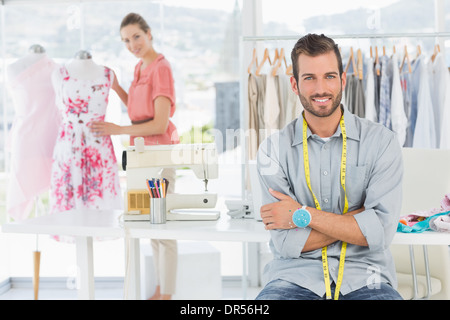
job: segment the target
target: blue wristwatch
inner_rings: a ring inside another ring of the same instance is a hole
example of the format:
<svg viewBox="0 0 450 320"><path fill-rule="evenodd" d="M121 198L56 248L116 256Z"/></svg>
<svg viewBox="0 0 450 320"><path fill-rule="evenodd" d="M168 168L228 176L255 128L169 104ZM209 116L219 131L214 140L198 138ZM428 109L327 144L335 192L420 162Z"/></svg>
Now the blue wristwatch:
<svg viewBox="0 0 450 320"><path fill-rule="evenodd" d="M298 227L303 228L305 228L310 224L311 220L311 216L310 212L306 209L306 206L304 206L295 211L292 217L292 220L294 224Z"/></svg>

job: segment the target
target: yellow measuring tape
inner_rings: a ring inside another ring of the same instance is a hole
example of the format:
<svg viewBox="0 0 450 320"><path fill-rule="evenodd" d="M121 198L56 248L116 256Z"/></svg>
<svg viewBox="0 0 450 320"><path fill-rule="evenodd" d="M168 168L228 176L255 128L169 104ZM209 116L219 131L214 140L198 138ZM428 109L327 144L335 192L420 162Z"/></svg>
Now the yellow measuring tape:
<svg viewBox="0 0 450 320"><path fill-rule="evenodd" d="M345 199L343 215L348 212L348 201L345 188L346 167L347 149L347 138L343 114L340 121L340 126L341 128L343 141L341 158L340 179L341 185L344 191ZM304 165L307 185L314 199L316 209L321 210L320 204L312 190L310 179L310 171L308 150L307 141L307 129L308 125L303 114L303 147ZM342 246L339 265L338 278L336 285L334 300L338 300L339 296L340 288L342 284L347 244L346 242L342 242ZM326 292L326 298L331 300L331 290L327 254L327 248L326 246L322 248L322 260L324 277Z"/></svg>

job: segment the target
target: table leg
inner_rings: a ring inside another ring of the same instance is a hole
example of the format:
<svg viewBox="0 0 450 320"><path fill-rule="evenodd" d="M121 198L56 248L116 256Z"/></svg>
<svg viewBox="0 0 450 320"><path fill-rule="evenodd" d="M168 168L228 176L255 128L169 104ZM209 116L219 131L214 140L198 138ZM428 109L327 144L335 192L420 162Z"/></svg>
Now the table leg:
<svg viewBox="0 0 450 320"><path fill-rule="evenodd" d="M414 251L414 246L410 244L410 257L412 277L413 283L414 295L412 299L413 300L420 299L424 299L426 300L430 298L432 290L431 285L431 276L429 266L428 253L427 246L423 245L424 262L427 287L427 291L424 297L419 298L418 295L417 272L416 274Z"/></svg>
<svg viewBox="0 0 450 320"><path fill-rule="evenodd" d="M141 291L140 284L140 240L133 238L125 238L125 251L126 263L125 267L126 273L125 277L124 292L125 293L124 298L132 300L140 300Z"/></svg>
<svg viewBox="0 0 450 320"><path fill-rule="evenodd" d="M78 236L75 241L76 241L77 262L78 270L77 283L78 281L78 299L83 300L94 300L94 283L93 260L93 241L92 237L86 237Z"/></svg>
<svg viewBox="0 0 450 320"><path fill-rule="evenodd" d="M409 245L410 255L411 270L413 283L413 288L414 292L412 300L416 300L418 296L418 291L417 276L415 266L414 249L413 245Z"/></svg>
<svg viewBox="0 0 450 320"><path fill-rule="evenodd" d="M40 275L40 262L41 252L39 251L35 251L33 252L34 272L33 281L34 295L34 299L37 300L38 300L39 287Z"/></svg>
<svg viewBox="0 0 450 320"><path fill-rule="evenodd" d="M425 266L426 277L427 285L427 293L424 298L425 299L429 299L431 295L432 291L431 284L431 276L429 266L428 254L427 245L423 245L424 262Z"/></svg>
<svg viewBox="0 0 450 320"><path fill-rule="evenodd" d="M243 300L246 300L247 298L247 286L248 288L247 279L247 269L248 271L247 265L247 261L248 253L247 255L248 244L247 242L243 242L242 244L243 264L242 280L242 284Z"/></svg>

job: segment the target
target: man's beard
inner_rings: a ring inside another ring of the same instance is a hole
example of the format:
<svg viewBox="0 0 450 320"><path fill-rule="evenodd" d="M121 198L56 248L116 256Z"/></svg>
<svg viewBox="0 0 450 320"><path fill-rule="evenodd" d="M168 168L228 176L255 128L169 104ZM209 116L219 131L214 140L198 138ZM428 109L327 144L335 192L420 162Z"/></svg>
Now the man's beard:
<svg viewBox="0 0 450 320"><path fill-rule="evenodd" d="M332 106L331 109L321 109L315 110L311 103L309 102L310 100L315 99L326 98L330 98L330 95L324 95L326 94L311 96L309 101L306 97L301 94L299 88L298 89L300 101L303 106L305 110L317 117L327 117L333 114L336 109L340 106L342 98L342 85L339 93L335 97L331 97Z"/></svg>

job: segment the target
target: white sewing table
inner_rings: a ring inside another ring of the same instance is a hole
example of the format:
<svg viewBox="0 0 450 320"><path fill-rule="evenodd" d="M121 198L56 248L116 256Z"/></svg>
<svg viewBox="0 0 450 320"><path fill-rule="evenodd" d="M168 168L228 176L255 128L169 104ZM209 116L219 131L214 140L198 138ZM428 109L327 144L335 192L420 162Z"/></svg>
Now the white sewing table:
<svg viewBox="0 0 450 320"><path fill-rule="evenodd" d="M9 233L41 234L74 236L76 240L77 264L80 269L78 299L94 299L93 241L93 237L119 237L125 239L127 272L124 290L128 290L128 299L140 299L140 251L139 238L209 241L219 241L240 242L245 245L250 242L266 242L270 240L270 235L261 222L251 219L233 219L223 212L217 221L169 221L165 224L158 225L147 222L123 222L121 218L122 211L78 211L74 210L35 218L19 222L7 223L2 226L2 232ZM416 245L450 245L450 234L433 232L426 232L421 234L414 234L396 233L393 244Z"/></svg>

